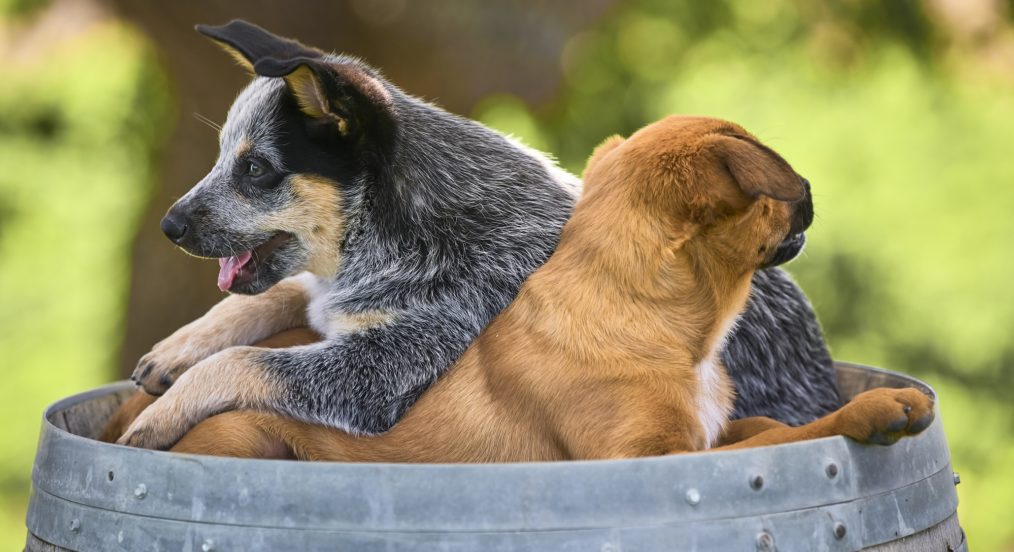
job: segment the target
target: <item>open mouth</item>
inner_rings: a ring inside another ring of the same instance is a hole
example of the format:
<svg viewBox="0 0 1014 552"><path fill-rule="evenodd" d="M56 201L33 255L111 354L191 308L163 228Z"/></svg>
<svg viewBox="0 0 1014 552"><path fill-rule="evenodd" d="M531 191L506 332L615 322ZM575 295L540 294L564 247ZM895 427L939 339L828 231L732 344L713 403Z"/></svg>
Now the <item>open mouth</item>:
<svg viewBox="0 0 1014 552"><path fill-rule="evenodd" d="M766 263L761 268L767 268L780 265L797 257L804 247L806 240L805 233L799 232L788 237L780 243Z"/></svg>
<svg viewBox="0 0 1014 552"><path fill-rule="evenodd" d="M250 283L256 276L259 268L275 251L293 236L287 232L279 232L265 242L253 249L245 251L233 256L219 258L220 271L217 282L218 288L222 291L228 291L238 284Z"/></svg>

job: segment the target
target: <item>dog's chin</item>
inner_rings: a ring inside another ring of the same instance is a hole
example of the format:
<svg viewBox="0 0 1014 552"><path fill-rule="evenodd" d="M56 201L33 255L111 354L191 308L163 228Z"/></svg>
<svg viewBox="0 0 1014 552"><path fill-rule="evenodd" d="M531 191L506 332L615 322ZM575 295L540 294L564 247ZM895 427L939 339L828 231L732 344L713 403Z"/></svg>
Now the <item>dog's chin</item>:
<svg viewBox="0 0 1014 552"><path fill-rule="evenodd" d="M804 248L806 241L805 233L802 232L792 235L781 242L775 249L770 257L760 268L764 269L781 265L794 259L801 253Z"/></svg>
<svg viewBox="0 0 1014 552"><path fill-rule="evenodd" d="M279 254L275 257L264 261L256 266L252 272L245 272L239 275L228 290L228 293L244 295L257 295L269 289L283 279L301 271L297 269L290 269L284 255Z"/></svg>
<svg viewBox="0 0 1014 552"><path fill-rule="evenodd" d="M273 270L261 268L258 273L242 280L238 278L228 290L228 293L242 295L257 295L269 289L285 277L285 274L277 274Z"/></svg>

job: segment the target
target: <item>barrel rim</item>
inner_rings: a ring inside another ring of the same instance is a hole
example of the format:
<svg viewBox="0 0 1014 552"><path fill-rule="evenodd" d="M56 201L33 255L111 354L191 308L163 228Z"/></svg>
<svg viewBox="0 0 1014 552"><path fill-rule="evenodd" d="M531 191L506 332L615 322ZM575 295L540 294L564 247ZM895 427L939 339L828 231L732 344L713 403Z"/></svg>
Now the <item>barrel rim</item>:
<svg viewBox="0 0 1014 552"><path fill-rule="evenodd" d="M58 400L46 408L43 413L43 423L49 431L59 432L66 438L103 446L110 446L133 451L140 450L113 443L103 443L90 438L74 434L55 425L51 418L61 411L73 406L113 393L136 388L135 384L127 379L108 384ZM428 468L452 467L457 469L463 466L476 467L480 469L501 465L524 466L565 464L571 466L587 463L620 462L637 462L661 458L666 456L655 456L646 458L549 461L506 463L380 463L358 462L316 461L312 464L338 464L344 466L354 466L359 465L391 467L395 469L408 466L424 466ZM902 381L908 385L919 389L928 395L936 402L938 397L932 386L912 376L873 366L845 361L834 361L836 370L856 371ZM847 442L844 436L832 436L793 443L760 446L747 449L720 451L699 451L685 454L728 455L732 457L739 455L746 455L753 451L775 447L804 446L811 443L836 441ZM243 459L214 457L194 454L151 450L145 452L173 457L187 457L235 462L253 461L258 462L274 462L291 465L292 460L276 459Z"/></svg>

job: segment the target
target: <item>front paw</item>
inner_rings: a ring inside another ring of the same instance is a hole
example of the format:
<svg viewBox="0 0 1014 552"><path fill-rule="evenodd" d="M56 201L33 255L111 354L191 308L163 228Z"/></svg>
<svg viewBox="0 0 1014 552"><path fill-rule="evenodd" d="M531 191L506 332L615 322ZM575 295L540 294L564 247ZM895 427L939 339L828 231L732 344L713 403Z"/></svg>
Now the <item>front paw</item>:
<svg viewBox="0 0 1014 552"><path fill-rule="evenodd" d="M933 400L915 388L876 388L864 392L856 396L839 411L836 418L839 432L860 442L881 445L891 445L904 436L916 435L926 429L934 419Z"/></svg>
<svg viewBox="0 0 1014 552"><path fill-rule="evenodd" d="M163 355L155 350L144 355L139 361L130 378L147 393L156 396L161 396L169 389L179 376L192 366L195 362L185 361L174 355Z"/></svg>
<svg viewBox="0 0 1014 552"><path fill-rule="evenodd" d="M186 431L187 425L179 423L179 419L168 415L164 408L159 408L157 400L152 406L147 409L132 423L121 437L115 442L118 444L138 448L158 450L167 450L181 438Z"/></svg>
<svg viewBox="0 0 1014 552"><path fill-rule="evenodd" d="M166 392L181 375L193 366L218 351L207 340L203 340L185 327L159 343L148 353L141 357L131 377L133 381L151 395L160 396Z"/></svg>

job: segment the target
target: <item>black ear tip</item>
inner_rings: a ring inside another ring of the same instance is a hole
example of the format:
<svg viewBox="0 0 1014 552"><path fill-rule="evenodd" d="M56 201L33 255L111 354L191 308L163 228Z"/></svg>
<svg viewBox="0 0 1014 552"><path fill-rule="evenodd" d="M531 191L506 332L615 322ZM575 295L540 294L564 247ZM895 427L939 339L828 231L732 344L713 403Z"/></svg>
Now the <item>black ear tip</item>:
<svg viewBox="0 0 1014 552"><path fill-rule="evenodd" d="M258 75L268 77L283 77L293 73L303 60L296 59L282 60L271 57L258 60L254 65L254 72Z"/></svg>
<svg viewBox="0 0 1014 552"><path fill-rule="evenodd" d="M198 24L194 27L196 31L205 36L217 40L221 40L227 32L229 24L223 25L216 25Z"/></svg>
<svg viewBox="0 0 1014 552"><path fill-rule="evenodd" d="M223 25L218 25L196 24L194 27L196 31L206 36L215 37L230 29L237 29L244 28L248 29L253 28L260 28L251 23L241 19L234 19Z"/></svg>

